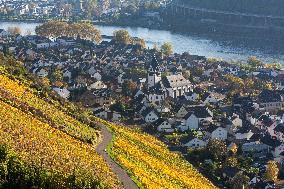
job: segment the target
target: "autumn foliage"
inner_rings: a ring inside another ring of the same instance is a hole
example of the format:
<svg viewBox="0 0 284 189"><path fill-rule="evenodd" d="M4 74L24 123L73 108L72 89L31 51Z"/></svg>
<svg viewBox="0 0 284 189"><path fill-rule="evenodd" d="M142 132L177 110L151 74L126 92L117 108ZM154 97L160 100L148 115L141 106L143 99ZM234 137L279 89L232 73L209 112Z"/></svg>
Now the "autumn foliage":
<svg viewBox="0 0 284 189"><path fill-rule="evenodd" d="M180 155L170 152L164 144L150 135L144 134L139 131L116 125L106 121L98 120L100 123L105 125L112 130L115 136L115 139L111 147L110 152L112 156L119 164L130 172L136 182L142 188L169 188L173 189L178 188L198 188L207 189L216 188L213 184L192 167L193 166L183 159Z"/></svg>
<svg viewBox="0 0 284 189"><path fill-rule="evenodd" d="M96 151L96 145L99 141L100 136L98 131L79 121L68 113L68 108L57 108L54 104L59 103L47 98L44 100L37 95L35 90L29 87L31 84L29 80L18 80L6 70L5 65L0 61L0 145L8 146L11 151L16 154L18 164L24 167L35 167L40 170L44 170L42 177L50 177L55 178L51 181L54 188L120 188L121 186L117 178L102 158ZM5 168L8 172L0 172L0 189L2 182L10 184L15 180L9 180L9 173L14 170L20 168L15 165ZM21 171L22 169L16 172L25 179L31 179L29 174L31 169ZM7 164L0 165L0 169ZM16 188L23 187L18 185Z"/></svg>

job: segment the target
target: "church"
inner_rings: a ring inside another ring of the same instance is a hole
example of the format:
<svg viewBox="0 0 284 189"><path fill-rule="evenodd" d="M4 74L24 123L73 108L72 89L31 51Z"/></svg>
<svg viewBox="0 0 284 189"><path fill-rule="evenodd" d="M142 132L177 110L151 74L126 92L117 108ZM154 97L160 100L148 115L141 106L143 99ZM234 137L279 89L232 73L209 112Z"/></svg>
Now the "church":
<svg viewBox="0 0 284 189"><path fill-rule="evenodd" d="M155 56L154 56L148 68L147 86L149 94L152 94L152 98L157 98L155 99L163 100L168 97L175 98L177 98L192 90L192 85L190 81L184 78L184 77L181 73L169 75L169 76L162 77L162 74L159 70L159 65L157 60Z"/></svg>

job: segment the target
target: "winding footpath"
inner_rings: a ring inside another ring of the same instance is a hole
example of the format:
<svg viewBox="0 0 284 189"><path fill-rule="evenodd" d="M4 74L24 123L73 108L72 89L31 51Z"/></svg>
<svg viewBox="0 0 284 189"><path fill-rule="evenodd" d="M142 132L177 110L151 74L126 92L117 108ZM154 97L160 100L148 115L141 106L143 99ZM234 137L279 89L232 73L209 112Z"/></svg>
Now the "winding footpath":
<svg viewBox="0 0 284 189"><path fill-rule="evenodd" d="M107 130L107 129L103 124L101 127L101 133L103 137L103 139L101 143L97 146L97 151L104 159L110 167L114 173L118 176L119 179L122 183L124 188L127 189L138 189L137 185L134 183L125 170L120 167L117 163L113 161L106 151L107 146L112 142L112 136L111 132Z"/></svg>

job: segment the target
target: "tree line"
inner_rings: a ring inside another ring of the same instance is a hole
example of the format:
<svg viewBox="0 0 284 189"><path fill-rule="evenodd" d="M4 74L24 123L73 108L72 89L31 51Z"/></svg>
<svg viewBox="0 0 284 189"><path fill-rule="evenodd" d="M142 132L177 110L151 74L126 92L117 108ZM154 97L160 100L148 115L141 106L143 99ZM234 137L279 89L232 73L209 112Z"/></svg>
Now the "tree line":
<svg viewBox="0 0 284 189"><path fill-rule="evenodd" d="M90 40L98 42L100 42L102 38L101 39L101 34L99 30L93 25L91 23L85 22L77 22L71 23L60 21L50 21L36 27L35 31L37 35L39 35L51 38L56 38L64 36L69 37L75 38L78 37L82 39Z"/></svg>

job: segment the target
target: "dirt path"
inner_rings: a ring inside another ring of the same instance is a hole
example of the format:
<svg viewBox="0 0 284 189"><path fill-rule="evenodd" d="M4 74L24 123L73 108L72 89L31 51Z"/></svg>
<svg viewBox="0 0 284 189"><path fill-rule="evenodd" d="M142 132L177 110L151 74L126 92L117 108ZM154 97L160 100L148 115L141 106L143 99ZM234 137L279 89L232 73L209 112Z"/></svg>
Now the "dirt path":
<svg viewBox="0 0 284 189"><path fill-rule="evenodd" d="M119 165L115 163L107 153L105 150L112 140L112 134L108 131L106 127L102 125L101 129L101 133L103 137L103 141L99 144L97 148L97 152L103 157L112 170L118 177L121 182L122 182L125 189L138 189L137 185L135 184L129 176L124 169L122 169Z"/></svg>

